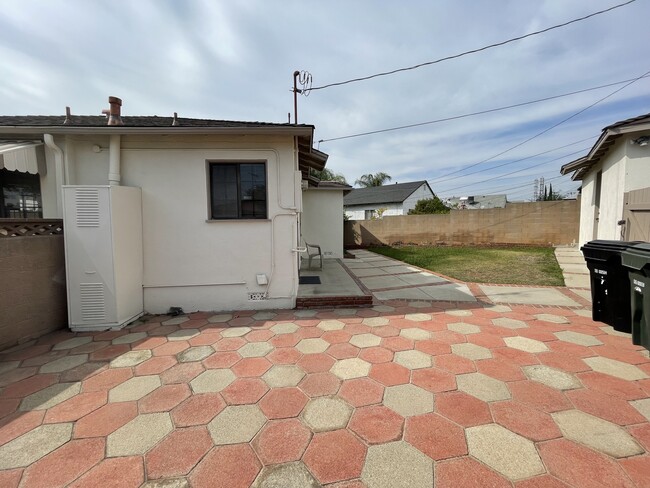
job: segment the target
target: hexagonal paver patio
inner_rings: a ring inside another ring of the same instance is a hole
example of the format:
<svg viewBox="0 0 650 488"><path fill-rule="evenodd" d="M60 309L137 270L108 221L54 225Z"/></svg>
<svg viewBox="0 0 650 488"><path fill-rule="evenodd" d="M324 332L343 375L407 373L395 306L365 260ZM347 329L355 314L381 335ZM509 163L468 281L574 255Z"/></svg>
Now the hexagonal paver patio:
<svg viewBox="0 0 650 488"><path fill-rule="evenodd" d="M378 303L371 309L268 310L256 312L200 313L179 317L146 317L125 330L76 334L62 331L0 354L0 487L116 485L117 481L139 488L215 486L215 479L224 486L370 488L481 486L526 488L539 487L591 487L596 479L604 486L649 487L650 439L650 358L624 335L612 335L603 324L592 322L584 309L482 304L392 300Z"/></svg>

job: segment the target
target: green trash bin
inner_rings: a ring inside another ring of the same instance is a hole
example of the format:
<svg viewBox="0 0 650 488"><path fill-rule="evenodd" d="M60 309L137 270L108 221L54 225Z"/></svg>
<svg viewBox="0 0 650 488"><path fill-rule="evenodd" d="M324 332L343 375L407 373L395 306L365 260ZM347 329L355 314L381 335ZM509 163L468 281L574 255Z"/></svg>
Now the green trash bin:
<svg viewBox="0 0 650 488"><path fill-rule="evenodd" d="M642 346L650 351L650 243L636 244L621 253L622 265L628 269L630 285L631 301L631 328L633 344Z"/></svg>

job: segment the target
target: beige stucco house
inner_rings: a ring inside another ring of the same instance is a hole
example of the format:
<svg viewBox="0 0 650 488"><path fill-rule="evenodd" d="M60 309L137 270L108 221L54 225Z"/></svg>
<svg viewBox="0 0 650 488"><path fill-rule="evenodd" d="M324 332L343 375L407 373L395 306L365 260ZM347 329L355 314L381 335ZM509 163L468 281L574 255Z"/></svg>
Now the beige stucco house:
<svg viewBox="0 0 650 488"><path fill-rule="evenodd" d="M572 180L582 180L579 242L581 246L588 241L596 239L619 240L643 240L650 241L650 113L611 124L604 128L599 138L587 155L562 166L561 171L562 175L572 173Z"/></svg>
<svg viewBox="0 0 650 488"><path fill-rule="evenodd" d="M96 244L82 244L74 256L68 248L66 260L80 262L81 286L84 280L96 281L94 307L102 301L120 300L118 279L122 249L132 257L141 253L141 260L130 262L126 274L140 292L142 312L165 313L171 307L183 307L183 311L294 308L296 301L300 260L304 240L323 244L328 256L343 257L343 187L318 191L317 182L309 178L309 168L321 171L329 156L312 147L314 127L310 125L240 122L169 117L121 116L121 100L111 97L110 116L0 116L0 148L20 140L21 146L12 152L12 158L35 158L39 164L28 166L39 175L43 218L63 218L67 245L76 233ZM114 264L104 274L97 272L93 248L106 248L112 239ZM110 239L89 238L93 222L101 224L105 216ZM130 221L129 232L115 233L123 221ZM117 186L137 188L132 192L104 190ZM78 294L68 275L68 294ZM110 217L113 207L125 217ZM108 203L102 208L103 197Z"/></svg>

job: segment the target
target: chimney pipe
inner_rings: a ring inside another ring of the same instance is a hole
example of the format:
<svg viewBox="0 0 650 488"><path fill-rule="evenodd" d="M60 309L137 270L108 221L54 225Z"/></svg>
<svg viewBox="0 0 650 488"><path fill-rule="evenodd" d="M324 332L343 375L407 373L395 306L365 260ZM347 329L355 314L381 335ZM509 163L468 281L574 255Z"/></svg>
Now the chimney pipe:
<svg viewBox="0 0 650 488"><path fill-rule="evenodd" d="M63 123L65 125L71 124L71 108L68 106L66 106L66 115L65 119Z"/></svg>
<svg viewBox="0 0 650 488"><path fill-rule="evenodd" d="M181 124L179 124L177 112L174 112L173 115L172 126L178 126Z"/></svg>
<svg viewBox="0 0 650 488"><path fill-rule="evenodd" d="M107 126L114 126L123 125L123 122L121 118L121 112L122 100L119 98L110 95L108 100L110 107L108 113L109 116Z"/></svg>

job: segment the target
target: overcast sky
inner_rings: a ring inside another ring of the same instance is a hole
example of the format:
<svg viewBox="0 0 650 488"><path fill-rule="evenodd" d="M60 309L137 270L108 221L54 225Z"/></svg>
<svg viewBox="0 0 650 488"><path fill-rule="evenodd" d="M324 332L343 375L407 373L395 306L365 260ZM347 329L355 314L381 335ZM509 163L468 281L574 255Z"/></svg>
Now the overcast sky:
<svg viewBox="0 0 650 488"><path fill-rule="evenodd" d="M293 107L291 88L294 69L311 72L314 87L434 60L552 26L615 5L623 0L568 1L564 0L309 1L125 0L0 0L0 114L63 114L68 104L75 114L100 114L111 94L122 98L124 115L166 115L233 120L285 122ZM650 70L648 23L650 2L639 0L629 6L556 30L490 50L395 75L314 91L299 100L298 122L316 125L315 141L466 114L635 78ZM635 83L564 124L511 151L495 156L570 116L620 88L623 84L538 104L404 130L320 143L320 149L330 154L328 168L344 174L350 184L364 173L387 172L395 183L426 179L441 197L507 192L510 200L531 199L534 179L543 177L561 192L575 191L580 184L558 174L561 165L585 154L604 126L619 120L650 112L650 81L649 77ZM461 171L465 167L493 157L489 161ZM529 157L568 144L543 156Z"/></svg>

